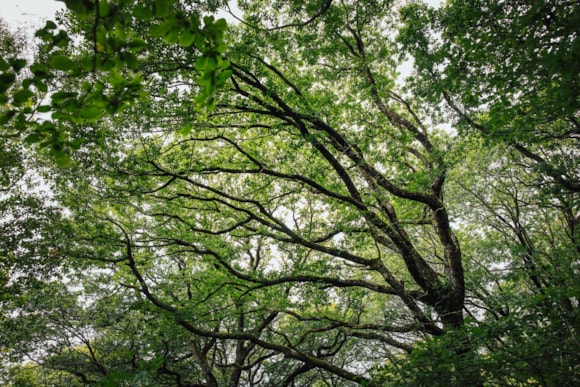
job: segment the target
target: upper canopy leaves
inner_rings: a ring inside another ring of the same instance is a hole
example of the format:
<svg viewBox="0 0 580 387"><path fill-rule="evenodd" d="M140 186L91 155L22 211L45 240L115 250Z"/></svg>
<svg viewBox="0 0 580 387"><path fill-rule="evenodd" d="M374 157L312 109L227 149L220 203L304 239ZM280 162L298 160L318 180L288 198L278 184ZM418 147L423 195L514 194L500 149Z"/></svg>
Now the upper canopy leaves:
<svg viewBox="0 0 580 387"><path fill-rule="evenodd" d="M4 98L11 106L2 116L6 123L11 120L16 129L27 133L27 142L47 147L60 165L68 165L71 151L78 148L78 143L70 139L69 125L90 122L118 112L128 105L137 104L142 96L143 81L141 61L147 54L148 49L143 34L162 39L169 45L178 44L190 51L198 58L195 68L198 72L199 91L194 103L198 111L214 109L216 90L222 87L231 74L228 61L223 58L225 47L223 37L227 25L223 19L215 20L212 16L201 17L202 9L174 1L143 1L136 4L130 1L70 1L66 0L66 4L71 15L66 26L60 27L50 20L36 35L45 42L42 49L45 60L30 67L33 76L20 84L10 99ZM3 62L0 78L0 88L4 93L15 81L15 75L23 66L23 60ZM64 87L53 82L61 73L66 73L67 82L77 82L83 86L77 91L64 93L51 93L49 86ZM41 121L30 121L26 118L36 112L37 103L47 97L52 103L42 105L40 112L51 113L51 119L46 117Z"/></svg>

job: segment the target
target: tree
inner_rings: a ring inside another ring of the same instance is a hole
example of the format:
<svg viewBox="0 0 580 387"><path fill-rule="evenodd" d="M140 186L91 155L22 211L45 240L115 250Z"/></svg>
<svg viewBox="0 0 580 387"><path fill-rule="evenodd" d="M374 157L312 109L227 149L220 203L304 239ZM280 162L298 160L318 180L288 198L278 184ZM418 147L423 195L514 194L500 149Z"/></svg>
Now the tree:
<svg viewBox="0 0 580 387"><path fill-rule="evenodd" d="M454 2L442 9L434 10L417 4L406 7L402 14L406 24L400 36L400 41L416 60L417 70L414 84L416 92L434 102L443 99L460 121L460 126L479 131L487 138L506 142L525 156L547 179L552 180L560 187L575 193L579 191L577 168L573 154L577 150L578 124L578 86L580 78L577 58L580 51L575 35L575 26L578 22L577 4L573 2L540 0L528 2L509 1L490 4L478 1ZM442 37L436 42L434 36Z"/></svg>
<svg viewBox="0 0 580 387"><path fill-rule="evenodd" d="M471 382L460 377L453 377L453 370L458 362L483 371L486 383L514 385L554 385L562 381L573 386L578 378L576 350L576 338L578 323L577 297L579 288L574 274L577 257L577 239L570 231L560 200L569 197L565 191L549 197L538 183L539 175L526 165L524 156L503 146L490 149L477 137L478 144L465 153L464 165L453 172L461 174L461 178L453 179L458 185L450 188L449 195L458 195L456 214L463 221L459 239L463 243L468 275L466 303L469 311L469 321L460 332L427 342L410 357L399 362L397 368L389 367L384 373L388 377L396 379L403 385L441 385L445 384L464 385ZM450 357L448 349L462 339L479 348L479 356ZM412 373L418 365L428 369L427 373ZM481 171L476 178L473 173L474 169Z"/></svg>
<svg viewBox="0 0 580 387"><path fill-rule="evenodd" d="M19 32L15 32L11 31L5 21L0 18L0 52L2 59L0 63L0 89L3 98L0 99L0 105L2 108L0 115L0 124L3 125L7 123L10 118L6 110L7 104L11 95L18 99L18 93L14 93L13 83L16 81L18 75L26 62L18 57L23 55L23 47L25 47L25 37ZM23 172L21 167L22 163L21 149L19 149L20 142L14 139L18 137L17 133L10 131L3 131L1 136L3 152L0 158L0 193L4 193L19 180Z"/></svg>
<svg viewBox="0 0 580 387"><path fill-rule="evenodd" d="M516 124L505 121L511 105L469 103L466 85L487 81L455 70L457 85L436 72L449 47L464 49L470 40L428 42L426 28L460 29L452 17L463 5L453 3L439 12L415 5L403 9L403 28L397 41L397 5L390 2L272 1L240 2L244 22L225 31L225 22L199 16L216 5L191 2L66 2L70 10L61 27L50 23L38 35L47 42L46 63L36 63L33 78L58 88L43 110L52 112L51 119L32 126L33 144L56 132L58 141L46 143L54 160L69 167L52 169L56 201L66 210L56 228L66 237L58 238L58 253L70 266L79 298L69 289L66 315L59 304L40 315L57 332L39 343L63 343L50 348L41 361L43 367L76 376L79 383L128 381L161 385L416 385L552 384L565 377L572 384L577 378L578 281L577 196L573 162L558 164L554 156L541 163L529 154L576 153L572 134L561 148L547 148L521 134L501 137L497 134ZM407 93L398 83L396 70L401 49L414 57L419 72ZM515 63L526 59L499 36L492 37ZM548 105L552 141L565 118ZM436 127L456 117L459 135ZM565 106L565 117L576 115L569 98L553 104ZM526 95L521 106L538 102ZM441 100L448 102L449 111L440 110ZM498 92L509 99L508 86ZM499 68L496 79L508 77ZM34 113L16 109L14 115ZM556 179L555 168L565 169ZM523 321L536 321L525 329Z"/></svg>
<svg viewBox="0 0 580 387"><path fill-rule="evenodd" d="M39 300L47 298L47 294L53 294L62 285L55 285L62 277L65 268L57 253L57 247L63 232L58 227L62 209L43 196L47 192L40 187L44 182L37 172L39 167L33 153L26 147L23 140L25 136L18 128L23 122L12 121L12 109L16 107L31 111L30 95L22 91L20 83L26 82L26 60L18 58L25 55L28 45L24 33L11 31L4 21L0 19L0 77L2 93L0 103L2 110L0 121L2 128L0 135L2 150L0 157L0 351L0 363L3 369L21 360L22 356L39 354L35 341L49 336L52 332L40 315L46 310ZM8 383L7 376L0 375L1 383ZM25 366L22 370L23 374L28 374L29 368ZM23 376L21 384L28 378Z"/></svg>

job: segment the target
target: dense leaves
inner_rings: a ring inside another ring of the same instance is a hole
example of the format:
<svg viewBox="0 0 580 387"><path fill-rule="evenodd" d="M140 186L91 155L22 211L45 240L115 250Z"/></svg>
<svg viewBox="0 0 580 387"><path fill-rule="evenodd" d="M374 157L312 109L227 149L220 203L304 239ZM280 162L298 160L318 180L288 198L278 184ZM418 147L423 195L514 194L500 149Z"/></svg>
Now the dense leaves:
<svg viewBox="0 0 580 387"><path fill-rule="evenodd" d="M574 153L578 146L578 111L580 72L579 64L580 48L576 30L578 23L578 3L571 1L519 1L487 2L454 2L442 9L435 10L416 4L403 8L404 27L401 31L399 40L416 61L417 69L412 81L415 92L432 102L444 101L455 114L460 128L474 129L483 133L485 138L508 143L528 158L541 171L566 189L577 193L580 189L577 160Z"/></svg>
<svg viewBox="0 0 580 387"><path fill-rule="evenodd" d="M7 115L3 132L18 131L16 145L39 144L50 152L34 147L33 175L51 184L52 202L42 204L24 187L7 189L3 245L3 318L6 383L24 384L204 386L383 385L548 385L578 383L579 211L578 195L577 72L570 58L577 50L573 24L575 5L538 2L528 6L502 2L487 5L453 2L437 10L416 3L402 7L395 2L239 1L235 26L211 16L218 4L187 1L70 1L58 25L50 21L36 35L44 42L28 79L16 79L26 64L15 59L4 66ZM405 84L397 76L398 65L407 56L415 61L415 73ZM564 70L550 62L569 63Z"/></svg>

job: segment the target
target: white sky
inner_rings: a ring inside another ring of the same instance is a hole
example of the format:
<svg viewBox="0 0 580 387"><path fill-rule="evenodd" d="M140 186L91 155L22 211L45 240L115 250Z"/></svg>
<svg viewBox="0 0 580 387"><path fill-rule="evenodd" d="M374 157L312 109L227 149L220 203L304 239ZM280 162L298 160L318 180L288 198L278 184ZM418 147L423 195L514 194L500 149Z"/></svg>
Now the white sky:
<svg viewBox="0 0 580 387"><path fill-rule="evenodd" d="M27 29L30 28L38 28L43 26L46 19L51 19L57 10L64 8L64 3L54 0L0 0L0 17L7 21L13 28L23 27Z"/></svg>

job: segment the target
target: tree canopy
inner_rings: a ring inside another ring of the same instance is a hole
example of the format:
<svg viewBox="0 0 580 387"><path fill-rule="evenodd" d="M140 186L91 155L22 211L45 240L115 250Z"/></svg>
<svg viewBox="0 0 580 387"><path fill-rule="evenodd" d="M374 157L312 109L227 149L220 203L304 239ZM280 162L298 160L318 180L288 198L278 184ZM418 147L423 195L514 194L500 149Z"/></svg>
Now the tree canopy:
<svg viewBox="0 0 580 387"><path fill-rule="evenodd" d="M231 23L214 15L228 3L189 0L65 0L68 10L39 30L35 61L26 61L13 43L14 34L2 27L0 73L1 136L6 153L1 159L0 279L2 380L6 385L307 386L475 386L574 385L580 383L579 312L580 205L578 59L578 3L563 1L451 1L438 9L419 2L378 1L280 0L239 1ZM411 60L414 71L406 80L400 76L401 66Z"/></svg>

